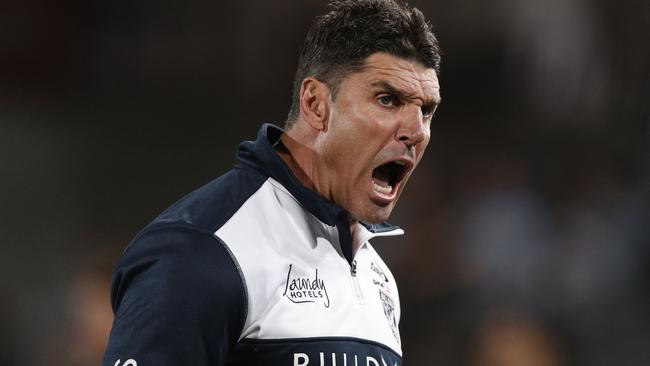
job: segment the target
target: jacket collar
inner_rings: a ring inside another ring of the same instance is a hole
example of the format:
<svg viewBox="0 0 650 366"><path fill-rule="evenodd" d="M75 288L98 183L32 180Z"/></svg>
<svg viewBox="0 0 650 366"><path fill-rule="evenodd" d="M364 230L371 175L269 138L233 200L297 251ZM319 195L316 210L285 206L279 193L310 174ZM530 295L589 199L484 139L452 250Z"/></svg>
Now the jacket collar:
<svg viewBox="0 0 650 366"><path fill-rule="evenodd" d="M237 167L252 169L262 173L274 179L283 185L308 211L325 224L338 227L340 232L346 225L347 227L343 236L349 236L348 214L346 210L333 202L326 199L316 192L302 185L287 165L278 155L273 147L278 141L284 131L280 127L267 123L262 125L255 141L245 141L240 144L237 151ZM402 229L387 223L370 225L361 223L373 236L388 235L398 235L403 233ZM347 259L351 262L351 248L342 248Z"/></svg>

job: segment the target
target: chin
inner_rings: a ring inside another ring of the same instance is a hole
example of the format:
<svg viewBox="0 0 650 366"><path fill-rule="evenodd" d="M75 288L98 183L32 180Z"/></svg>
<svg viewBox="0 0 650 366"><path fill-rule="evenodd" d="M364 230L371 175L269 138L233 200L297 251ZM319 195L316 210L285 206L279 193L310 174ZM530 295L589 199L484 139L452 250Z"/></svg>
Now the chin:
<svg viewBox="0 0 650 366"><path fill-rule="evenodd" d="M351 215L357 219L357 220L367 224L381 224L387 221L389 217L393 207L374 207L373 209L369 209L358 215L354 214Z"/></svg>

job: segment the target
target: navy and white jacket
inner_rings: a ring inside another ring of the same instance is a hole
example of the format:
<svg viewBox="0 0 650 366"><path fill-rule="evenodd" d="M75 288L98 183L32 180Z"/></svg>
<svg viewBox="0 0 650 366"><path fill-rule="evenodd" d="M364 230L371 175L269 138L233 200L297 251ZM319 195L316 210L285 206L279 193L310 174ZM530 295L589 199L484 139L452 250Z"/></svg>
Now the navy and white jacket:
<svg viewBox="0 0 650 366"><path fill-rule="evenodd" d="M401 229L388 225L358 225L352 238L346 211L301 184L272 147L283 131L267 123L260 130L257 140L244 142L239 146L235 168L175 203L141 231L123 253L113 273L111 300L115 317L103 366L251 365L280 366L401 366L401 350L398 326L400 310L397 288L393 276L367 240L375 236L403 234ZM352 241L363 243L353 258Z"/></svg>

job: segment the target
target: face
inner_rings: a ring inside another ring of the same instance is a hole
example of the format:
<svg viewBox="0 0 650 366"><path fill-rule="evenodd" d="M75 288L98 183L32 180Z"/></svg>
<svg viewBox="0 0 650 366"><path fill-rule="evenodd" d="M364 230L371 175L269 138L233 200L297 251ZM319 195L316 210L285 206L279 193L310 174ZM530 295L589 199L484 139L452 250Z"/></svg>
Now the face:
<svg viewBox="0 0 650 366"><path fill-rule="evenodd" d="M350 212L353 218L368 223L380 223L387 220L413 170L419 162L429 141L431 119L440 100L439 85L435 70L426 67L417 62L407 60L383 53L376 53L367 58L364 68L347 76L341 83L334 101L329 100L329 116L326 130L321 133L317 144L321 158L321 187L327 190L323 194Z"/></svg>

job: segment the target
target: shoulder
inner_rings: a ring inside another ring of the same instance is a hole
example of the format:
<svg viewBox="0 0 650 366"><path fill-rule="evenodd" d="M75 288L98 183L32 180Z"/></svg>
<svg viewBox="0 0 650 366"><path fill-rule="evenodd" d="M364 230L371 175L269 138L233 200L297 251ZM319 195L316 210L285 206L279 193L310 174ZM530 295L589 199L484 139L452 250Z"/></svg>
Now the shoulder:
<svg viewBox="0 0 650 366"><path fill-rule="evenodd" d="M171 225L150 230L138 236L122 255L114 269L111 297L113 307L116 312L122 304L131 300L152 302L151 296L155 295L159 301L174 301L173 297L184 297L192 301L212 303L211 296L216 295L233 303L241 304L245 302L245 292L240 274L236 263L220 240L209 232L195 228Z"/></svg>
<svg viewBox="0 0 650 366"><path fill-rule="evenodd" d="M187 226L210 232L214 232L230 218L266 181L268 177L256 171L239 168L235 168L183 197L164 211L147 226L141 233L161 227L173 225L178 226Z"/></svg>
<svg viewBox="0 0 650 366"><path fill-rule="evenodd" d="M171 206L139 232L122 254L113 272L111 302L115 315L106 358L112 365L115 360L138 356L138 362L145 360L151 364L183 364L189 355L196 360L206 360L205 364L221 364L239 337L247 316L248 306L248 294L239 265L226 244L216 234L216 230L231 218L263 185L268 178L257 172L241 169L234 169L184 197Z"/></svg>
<svg viewBox="0 0 650 366"><path fill-rule="evenodd" d="M219 299L225 295L233 297L229 300L240 304L245 296L245 289L236 259L232 257L228 248L216 234L216 230L225 224L257 190L261 188L268 178L258 172L245 169L233 169L187 195L172 205L138 233L122 254L114 270L111 295L113 308L117 311L126 296L139 298L142 293L157 292L158 296L174 296L178 294L198 298L216 294Z"/></svg>

